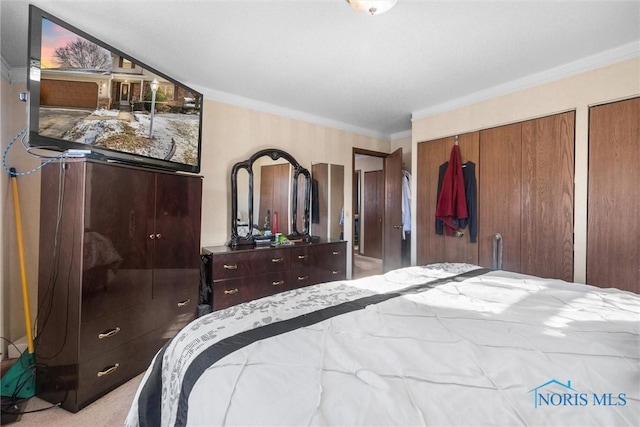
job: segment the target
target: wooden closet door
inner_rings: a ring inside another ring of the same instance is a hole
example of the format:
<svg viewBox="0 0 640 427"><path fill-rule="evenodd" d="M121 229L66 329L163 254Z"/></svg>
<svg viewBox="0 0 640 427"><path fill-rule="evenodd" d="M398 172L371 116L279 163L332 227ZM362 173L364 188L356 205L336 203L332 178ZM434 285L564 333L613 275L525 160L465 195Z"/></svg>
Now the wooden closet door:
<svg viewBox="0 0 640 427"><path fill-rule="evenodd" d="M416 263L420 265L445 261L444 246L444 236L435 234L435 214L437 199L438 169L440 165L447 160L447 148L449 143L449 137L417 144L417 159L418 165L416 177L417 198L416 227Z"/></svg>
<svg viewBox="0 0 640 427"><path fill-rule="evenodd" d="M360 236L361 246L364 250L363 255L370 257L382 259L382 253L383 220L384 206L383 202L384 196L384 171L378 171L364 172L364 196L362 201L363 219L363 224L364 228L362 236Z"/></svg>
<svg viewBox="0 0 640 427"><path fill-rule="evenodd" d="M569 281L573 281L573 223L574 193L573 189L574 167L574 156L575 112L569 112L524 122L522 128L522 233L521 273L561 279Z"/></svg>
<svg viewBox="0 0 640 427"><path fill-rule="evenodd" d="M640 293L640 112L640 97L590 108L589 139L588 221L587 238L587 283L602 287L614 287Z"/></svg>
<svg viewBox="0 0 640 427"><path fill-rule="evenodd" d="M522 123L509 125L480 131L480 165L478 186L479 190L479 229L478 236L479 264L490 269L493 263L493 244L494 236L498 233L502 234L503 250L503 260L502 269L512 271L521 271L521 236L522 152Z"/></svg>
<svg viewBox="0 0 640 427"><path fill-rule="evenodd" d="M462 262L474 264L478 264L478 244L470 242L469 232L470 234L469 225L462 230L464 234L460 237L444 236L444 258L445 262ZM461 161L463 165L468 162L474 162L476 169L476 188L478 184L479 156L479 131L465 134L459 136L458 141L461 157ZM449 160L451 149L455 143L455 137L447 138L446 151L446 158L441 164ZM435 207L432 213L435 218ZM476 192L476 203L478 200L478 195Z"/></svg>
<svg viewBox="0 0 640 427"><path fill-rule="evenodd" d="M461 238L435 234L435 214L437 202L437 190L440 166L449 160L451 150L456 140L453 136L418 144L417 207L417 264L425 264L439 262L462 262L478 264L478 243L471 243L469 239L469 227L463 230L464 234ZM476 184L478 180L479 160L479 132L472 132L458 136L458 140L462 163L473 162L476 166Z"/></svg>

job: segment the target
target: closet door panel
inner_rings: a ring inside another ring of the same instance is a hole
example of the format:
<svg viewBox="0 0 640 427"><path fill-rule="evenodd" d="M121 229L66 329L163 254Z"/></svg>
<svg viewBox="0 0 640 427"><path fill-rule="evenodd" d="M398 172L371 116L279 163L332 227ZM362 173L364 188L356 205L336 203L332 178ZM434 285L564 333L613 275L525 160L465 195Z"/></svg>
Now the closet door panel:
<svg viewBox="0 0 640 427"><path fill-rule="evenodd" d="M480 165L478 186L479 190L479 233L478 238L479 262L481 266L491 268L493 263L493 241L496 233L501 233L503 245L502 270L521 271L521 184L522 166L521 123L510 125L480 131Z"/></svg>
<svg viewBox="0 0 640 427"><path fill-rule="evenodd" d="M587 283L603 287L616 287L640 293L640 184L640 97L628 100L590 108L589 143L588 219L587 242Z"/></svg>
<svg viewBox="0 0 640 427"><path fill-rule="evenodd" d="M460 237L454 237L448 236L444 238L445 262L463 262L467 263L478 264L478 244L470 242L469 231L469 225L463 231L464 235ZM478 180L479 158L479 132L474 132L465 134L459 136L458 140L461 156L461 160L464 168L464 163L471 161L476 165L476 185ZM446 158L441 163L449 160L450 151L455 141L455 137L447 138L446 152ZM433 213L435 217L435 206ZM478 194L476 194L476 202L477 198Z"/></svg>
<svg viewBox="0 0 640 427"><path fill-rule="evenodd" d="M437 190L439 166L448 159L447 148L450 148L452 138L441 139L418 144L417 154L418 158L417 182L416 186L417 190L416 235L416 261L418 265L445 261L444 246L444 236L435 234L435 215L437 200Z"/></svg>
<svg viewBox="0 0 640 427"><path fill-rule="evenodd" d="M574 166L574 130L575 112L565 113L524 122L522 126L522 244L521 273L573 281L573 211L574 201L573 188Z"/></svg>

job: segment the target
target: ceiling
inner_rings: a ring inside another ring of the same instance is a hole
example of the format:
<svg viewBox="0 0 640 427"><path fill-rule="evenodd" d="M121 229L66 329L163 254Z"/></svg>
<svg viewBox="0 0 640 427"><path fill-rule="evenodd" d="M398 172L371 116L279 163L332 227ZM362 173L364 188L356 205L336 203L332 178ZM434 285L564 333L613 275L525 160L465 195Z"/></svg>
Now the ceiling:
<svg viewBox="0 0 640 427"><path fill-rule="evenodd" d="M640 55L640 1L580 1L576 0L536 1L504 0L489 1L427 0L400 0L390 12L376 16L355 12L344 0L180 1L127 0L59 1L1 0L1 54L4 68L26 71L29 2L156 69L204 93L204 97L393 140L411 130L411 118L444 111L448 106L499 94L619 60Z"/></svg>

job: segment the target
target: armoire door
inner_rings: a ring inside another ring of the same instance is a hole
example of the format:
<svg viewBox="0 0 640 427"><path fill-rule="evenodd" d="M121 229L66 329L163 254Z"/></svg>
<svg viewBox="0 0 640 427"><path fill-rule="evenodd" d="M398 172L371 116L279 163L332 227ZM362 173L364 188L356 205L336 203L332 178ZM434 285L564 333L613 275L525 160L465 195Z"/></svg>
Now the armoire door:
<svg viewBox="0 0 640 427"><path fill-rule="evenodd" d="M149 241L153 244L154 286L154 299L164 291L187 286L194 290L198 288L200 273L200 237L202 180L200 177L165 173L155 173L156 186L154 212L154 221L149 225L148 234L152 237Z"/></svg>
<svg viewBox="0 0 640 427"><path fill-rule="evenodd" d="M115 167L110 164L86 162L86 171L83 264L83 293L82 316L83 320L103 316L118 310L146 303L152 296L152 251L148 244L149 240L147 229L148 221L155 213L154 205L155 189L155 173L127 167Z"/></svg>
<svg viewBox="0 0 640 427"><path fill-rule="evenodd" d="M517 272L521 271L521 234L522 154L522 123L518 123L480 131L479 206L478 205L479 229L478 236L479 264L484 267L492 268L494 259L494 240L499 233L502 241L502 269Z"/></svg>
<svg viewBox="0 0 640 427"><path fill-rule="evenodd" d="M589 113L589 156L587 250L587 283L602 287L614 287L640 293L640 121L640 97L608 104L592 107Z"/></svg>

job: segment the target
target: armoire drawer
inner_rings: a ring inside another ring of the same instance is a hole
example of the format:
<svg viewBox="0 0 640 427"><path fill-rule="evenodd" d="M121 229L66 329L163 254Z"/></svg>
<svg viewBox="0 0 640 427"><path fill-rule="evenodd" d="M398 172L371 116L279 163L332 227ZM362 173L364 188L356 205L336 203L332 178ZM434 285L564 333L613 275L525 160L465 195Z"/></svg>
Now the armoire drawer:
<svg viewBox="0 0 640 427"><path fill-rule="evenodd" d="M161 330L154 330L138 338L128 342L116 348L97 357L80 364L78 368L77 394L76 399L79 409L136 375L144 371L155 354L167 339Z"/></svg>
<svg viewBox="0 0 640 427"><path fill-rule="evenodd" d="M146 305L138 305L138 306L115 312L108 316L99 319L95 319L88 322L82 322L80 329L79 362L83 362L105 353L154 329L157 324L157 320L150 316Z"/></svg>
<svg viewBox="0 0 640 427"><path fill-rule="evenodd" d="M179 330L193 320L194 320L199 300L199 288L195 284L188 287L181 287L172 289L160 299L154 299L153 306L153 313L152 317L166 325L164 335L169 338L176 334Z"/></svg>

